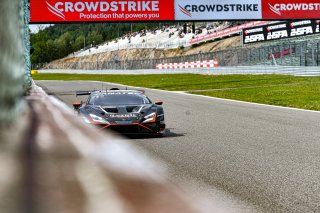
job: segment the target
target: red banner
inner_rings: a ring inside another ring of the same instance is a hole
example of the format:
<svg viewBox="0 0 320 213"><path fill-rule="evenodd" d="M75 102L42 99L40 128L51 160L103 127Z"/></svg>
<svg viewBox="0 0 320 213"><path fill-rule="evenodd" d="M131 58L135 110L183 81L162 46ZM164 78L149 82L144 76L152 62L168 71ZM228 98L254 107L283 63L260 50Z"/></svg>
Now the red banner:
<svg viewBox="0 0 320 213"><path fill-rule="evenodd" d="M86 22L109 21L146 21L169 20L174 20L174 0L130 0L58 0L30 0L31 19L30 23L42 23L65 22Z"/></svg>
<svg viewBox="0 0 320 213"><path fill-rule="evenodd" d="M253 21L255 22L251 22L237 26L225 29L218 32L214 32L209 34L192 39L190 41L191 44L200 42L216 38L223 37L236 33L240 32L241 30L245 28L252 27L268 23L267 21Z"/></svg>
<svg viewBox="0 0 320 213"><path fill-rule="evenodd" d="M319 0L289 0L291 1L285 0L262 0L262 18L265 19L308 19L319 18L320 16L320 4Z"/></svg>

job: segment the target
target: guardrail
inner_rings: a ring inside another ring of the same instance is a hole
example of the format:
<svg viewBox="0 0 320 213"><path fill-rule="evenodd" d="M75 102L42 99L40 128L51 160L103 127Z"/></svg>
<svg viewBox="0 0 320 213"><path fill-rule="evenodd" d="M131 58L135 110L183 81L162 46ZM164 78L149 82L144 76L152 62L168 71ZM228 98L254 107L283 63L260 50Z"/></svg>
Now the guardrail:
<svg viewBox="0 0 320 213"><path fill-rule="evenodd" d="M135 75L156 74L180 74L187 73L196 74L215 75L238 74L285 74L290 75L313 76L320 76L320 67L316 66L312 67L310 66L306 67L294 66L229 66L231 67L226 66L226 67L201 68L185 69L151 69L129 70L95 70L63 69L55 69L39 70L39 73L58 73L81 74L131 74Z"/></svg>

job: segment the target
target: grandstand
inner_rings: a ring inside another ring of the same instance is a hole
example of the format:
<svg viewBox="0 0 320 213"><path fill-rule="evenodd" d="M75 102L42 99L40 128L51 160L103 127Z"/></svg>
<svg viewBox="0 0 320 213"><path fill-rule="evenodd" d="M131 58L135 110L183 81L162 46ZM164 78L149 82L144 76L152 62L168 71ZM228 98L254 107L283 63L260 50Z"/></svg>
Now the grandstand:
<svg viewBox="0 0 320 213"><path fill-rule="evenodd" d="M149 30L128 34L122 37L116 39L110 42L107 42L102 45L98 46L93 46L85 50L81 50L75 53L70 55L69 57L79 57L94 54L112 51L124 49L145 48L168 49L172 49L177 48L182 46L184 47L191 46L190 40L199 37L204 36L216 32L218 32L230 26L230 22L224 22L220 25L218 22L214 22L207 25L200 25L196 27L195 33L192 33L191 26L187 26L187 33L183 33L183 26L178 26L162 27L161 29Z"/></svg>
<svg viewBox="0 0 320 213"><path fill-rule="evenodd" d="M52 68L87 69L154 69L156 64L189 62L201 60L208 60L217 59L219 62L219 66L237 66L266 65L303 66L318 66L320 62L319 57L320 37L317 35L307 36L253 44L240 47L213 52L200 52L197 54L168 58L135 60L130 60L120 61L115 59L108 61L98 61L98 56L95 62L85 62L77 61L61 64L50 65L48 68ZM226 22L222 23L212 23L211 26L201 25L196 28L196 34L192 33L190 28L187 29L188 33L184 35L182 26L178 26L164 27L160 29L151 30L138 32L126 35L116 40L109 42L97 47L92 47L84 51L77 53L76 57L86 56L117 50L135 48L149 48L164 49L177 48L181 46L187 47L191 45L191 40L202 38L206 41L216 39L206 36L221 32L229 32L229 34L225 34L216 38L221 38L240 33L244 26L252 25L253 22L237 25ZM237 31L230 29L242 29Z"/></svg>

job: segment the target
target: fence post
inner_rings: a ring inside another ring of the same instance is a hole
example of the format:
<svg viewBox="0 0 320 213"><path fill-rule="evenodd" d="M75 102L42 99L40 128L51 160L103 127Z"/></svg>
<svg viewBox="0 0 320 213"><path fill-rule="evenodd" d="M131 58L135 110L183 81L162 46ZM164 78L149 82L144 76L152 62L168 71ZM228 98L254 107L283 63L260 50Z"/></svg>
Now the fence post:
<svg viewBox="0 0 320 213"><path fill-rule="evenodd" d="M284 49L282 44L280 45L279 46L280 60L280 65L283 65L283 51Z"/></svg>
<svg viewBox="0 0 320 213"><path fill-rule="evenodd" d="M315 56L314 51L315 53L315 49L313 46L311 50L312 52L312 65L315 66Z"/></svg>
<svg viewBox="0 0 320 213"><path fill-rule="evenodd" d="M316 61L317 59L316 65L319 66L319 42L317 42L317 48L316 52L317 56L316 54Z"/></svg>
<svg viewBox="0 0 320 213"><path fill-rule="evenodd" d="M289 49L290 53L289 51L290 55L290 62L291 66L293 66L293 62L292 53L292 46L293 45L289 44Z"/></svg>

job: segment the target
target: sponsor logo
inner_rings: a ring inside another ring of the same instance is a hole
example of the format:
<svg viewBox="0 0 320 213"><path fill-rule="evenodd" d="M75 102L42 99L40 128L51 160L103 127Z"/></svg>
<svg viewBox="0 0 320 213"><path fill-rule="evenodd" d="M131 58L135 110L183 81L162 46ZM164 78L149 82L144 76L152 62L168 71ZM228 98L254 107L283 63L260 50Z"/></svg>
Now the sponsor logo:
<svg viewBox="0 0 320 213"><path fill-rule="evenodd" d="M65 15L61 12L63 11L61 11L57 8L53 6L49 3L46 1L47 8L52 14L57 16L58 17L64 20L65 20Z"/></svg>
<svg viewBox="0 0 320 213"><path fill-rule="evenodd" d="M275 39L286 38L288 37L288 33L287 30L281 30L283 31L268 32L267 36L267 40L271 40Z"/></svg>
<svg viewBox="0 0 320 213"><path fill-rule="evenodd" d="M261 27L259 28L252 29L246 30L245 31L245 35L247 35L253 33L259 32L263 32L263 28Z"/></svg>
<svg viewBox="0 0 320 213"><path fill-rule="evenodd" d="M101 13L108 12L159 12L159 1L113 1L109 2L105 1L92 2L87 1L69 2L56 2L54 6L47 1L46 0L47 9L53 14L61 19L65 20L65 13L87 13L94 12L92 13L101 12ZM107 15L105 14L99 14L102 15Z"/></svg>
<svg viewBox="0 0 320 213"><path fill-rule="evenodd" d="M245 36L245 41L243 42L247 43L251 43L260 41L264 41L265 39L263 34L257 34L255 35Z"/></svg>
<svg viewBox="0 0 320 213"><path fill-rule="evenodd" d="M138 116L135 114L131 113L129 114L110 114L109 117L112 118L135 118Z"/></svg>
<svg viewBox="0 0 320 213"><path fill-rule="evenodd" d="M279 24L281 25L277 25L269 26L266 28L269 33L270 31L279 29L286 28L286 24Z"/></svg>
<svg viewBox="0 0 320 213"><path fill-rule="evenodd" d="M289 11L316 11L320 10L320 3L283 3L279 4L279 3L273 5L269 3L268 2L269 9L273 12L279 16L283 16L283 12Z"/></svg>
<svg viewBox="0 0 320 213"><path fill-rule="evenodd" d="M178 5L180 12L181 12L187 16L192 17L192 13L198 13L217 12L255 12L259 11L259 5L257 4L208 4L199 4L201 5L193 4L188 4L184 6Z"/></svg>
<svg viewBox="0 0 320 213"><path fill-rule="evenodd" d="M313 31L312 26L307 26L309 27L303 27L295 29L293 29L291 30L291 34L292 38L294 36L299 36L304 35L313 34Z"/></svg>
<svg viewBox="0 0 320 213"><path fill-rule="evenodd" d="M310 25L311 23L311 21L309 20L304 20L306 21L293 22L289 25L291 26L289 27L294 28L298 26L306 25Z"/></svg>
<svg viewBox="0 0 320 213"><path fill-rule="evenodd" d="M187 10L180 5L177 6L179 6L179 10L186 15L190 17L192 17L192 13L191 15L190 11Z"/></svg>

